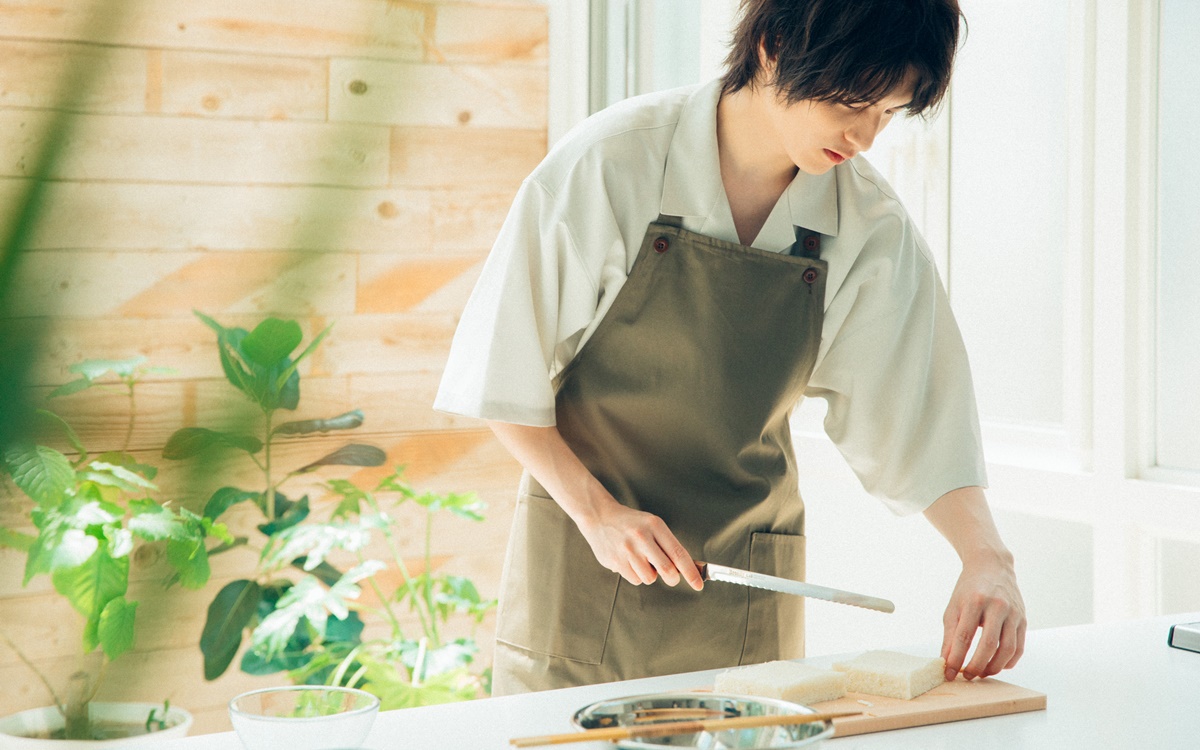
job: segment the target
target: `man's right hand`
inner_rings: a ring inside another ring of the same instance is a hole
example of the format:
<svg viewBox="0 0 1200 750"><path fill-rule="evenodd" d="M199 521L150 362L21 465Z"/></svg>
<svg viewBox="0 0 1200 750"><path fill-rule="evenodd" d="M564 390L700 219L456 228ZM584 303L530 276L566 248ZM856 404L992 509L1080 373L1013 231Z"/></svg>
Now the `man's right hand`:
<svg viewBox="0 0 1200 750"><path fill-rule="evenodd" d="M669 586L676 586L682 578L696 591L703 589L703 580L693 559L660 517L649 513L632 509L612 500L594 513L578 522L579 529L589 544L597 560L602 566L619 574L630 583L636 585L654 583L660 575Z"/></svg>
<svg viewBox="0 0 1200 750"><path fill-rule="evenodd" d="M583 464L562 438L555 426L539 427L489 421L489 426L503 445L542 486L575 523L588 542L599 563L634 585L651 584L660 576L671 586L677 585L682 577L695 591L703 588L703 580L691 556L659 517L621 505Z"/></svg>

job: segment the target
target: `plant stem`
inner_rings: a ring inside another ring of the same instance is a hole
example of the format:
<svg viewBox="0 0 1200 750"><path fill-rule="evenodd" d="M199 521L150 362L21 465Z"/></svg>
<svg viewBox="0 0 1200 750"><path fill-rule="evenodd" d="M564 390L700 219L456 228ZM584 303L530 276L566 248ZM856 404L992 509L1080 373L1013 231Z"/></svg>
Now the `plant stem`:
<svg viewBox="0 0 1200 750"><path fill-rule="evenodd" d="M393 559L401 573L404 581L404 586L414 603L416 611L420 620L423 632L430 633L430 627L423 606L425 602L414 588L412 577L406 566L393 537L389 523L382 527L385 540ZM365 499L376 514L382 514L378 504L373 495L368 493ZM428 618L432 618L434 614L431 609L428 614Z"/></svg>
<svg viewBox="0 0 1200 750"><path fill-rule="evenodd" d="M383 610L387 618L391 623L393 631L393 638L403 639L403 634L401 624L392 609L389 600L385 595L379 586L373 574L366 579L383 606ZM363 555L360 551L358 555L360 565L366 561Z"/></svg>
<svg viewBox="0 0 1200 750"><path fill-rule="evenodd" d="M428 638L422 638L419 642L418 651L411 677L411 682L414 687L420 686L423 676L423 669L427 651Z"/></svg>
<svg viewBox="0 0 1200 750"><path fill-rule="evenodd" d="M333 674L330 683L333 686L342 686L346 670L351 665L363 646L360 644L350 651L346 657L341 662ZM351 684L346 686L354 686Z"/></svg>
<svg viewBox="0 0 1200 750"><path fill-rule="evenodd" d="M135 424L136 417L135 388L136 380L131 378L126 381L129 406L129 417L127 429L122 449L123 452L128 452L130 446Z"/></svg>
<svg viewBox="0 0 1200 750"><path fill-rule="evenodd" d="M89 703L94 699L105 676L110 660L106 658L102 658L100 669L90 691L85 700L85 703Z"/></svg>
<svg viewBox="0 0 1200 750"><path fill-rule="evenodd" d="M45 676L26 656L7 635L3 630L0 630L0 640L2 640L15 652L18 657L33 673L45 687L56 707L65 718L66 712L66 708L61 700Z"/></svg>
<svg viewBox="0 0 1200 750"><path fill-rule="evenodd" d="M433 515L432 511L426 510L425 539L424 543L425 561L425 573L426 581L425 590L426 602L430 616L430 620L434 648L440 647L441 643L437 625L437 618L433 603L432 584L431 546L432 540L432 525Z"/></svg>
<svg viewBox="0 0 1200 750"><path fill-rule="evenodd" d="M267 522L275 521L275 494L271 479L271 435L273 410L264 410L266 425L264 441L264 469L266 488L266 510Z"/></svg>

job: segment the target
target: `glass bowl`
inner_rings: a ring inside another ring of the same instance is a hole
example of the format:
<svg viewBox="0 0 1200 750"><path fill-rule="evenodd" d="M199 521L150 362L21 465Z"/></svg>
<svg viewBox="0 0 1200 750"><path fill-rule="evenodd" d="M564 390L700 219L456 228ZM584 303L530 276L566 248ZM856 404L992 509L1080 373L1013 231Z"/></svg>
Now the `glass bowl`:
<svg viewBox="0 0 1200 750"><path fill-rule="evenodd" d="M236 696L228 704L233 727L247 750L329 750L360 747L370 730L380 707L380 698L361 690L349 688L299 685L254 690Z"/></svg>
<svg viewBox="0 0 1200 750"><path fill-rule="evenodd" d="M782 700L713 693L660 693L601 701L582 708L573 717L573 723L579 730L621 726L626 727L653 721L687 721L784 714L817 713L809 707ZM683 734L616 741L617 747L629 750L660 750L667 747L713 750L773 750L799 748L815 748L835 732L831 721L794 725Z"/></svg>

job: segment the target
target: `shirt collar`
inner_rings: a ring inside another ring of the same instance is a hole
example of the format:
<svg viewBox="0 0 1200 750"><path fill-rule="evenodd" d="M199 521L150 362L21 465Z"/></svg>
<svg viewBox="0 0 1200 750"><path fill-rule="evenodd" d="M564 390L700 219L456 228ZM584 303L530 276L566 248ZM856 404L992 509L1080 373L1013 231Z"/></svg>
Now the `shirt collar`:
<svg viewBox="0 0 1200 750"><path fill-rule="evenodd" d="M685 102L668 150L660 212L668 216L709 217L718 207L728 214L727 201L721 181L716 133L716 110L721 91L721 80L716 79L695 89ZM760 239L775 238L786 230L786 244L793 240L792 226L800 226L824 235L837 236L838 230L837 178L835 168L821 175L811 175L799 170L781 197L759 235Z"/></svg>

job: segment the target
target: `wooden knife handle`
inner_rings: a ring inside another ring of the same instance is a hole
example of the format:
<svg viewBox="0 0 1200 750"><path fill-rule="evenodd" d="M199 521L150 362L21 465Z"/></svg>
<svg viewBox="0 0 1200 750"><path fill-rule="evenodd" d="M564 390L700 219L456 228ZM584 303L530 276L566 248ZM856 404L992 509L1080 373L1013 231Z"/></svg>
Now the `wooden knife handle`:
<svg viewBox="0 0 1200 750"><path fill-rule="evenodd" d="M708 563L701 561L694 561L699 572L702 580L710 580L708 577Z"/></svg>

